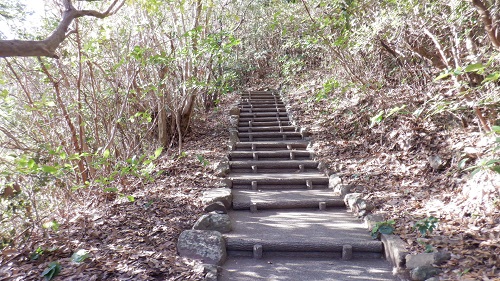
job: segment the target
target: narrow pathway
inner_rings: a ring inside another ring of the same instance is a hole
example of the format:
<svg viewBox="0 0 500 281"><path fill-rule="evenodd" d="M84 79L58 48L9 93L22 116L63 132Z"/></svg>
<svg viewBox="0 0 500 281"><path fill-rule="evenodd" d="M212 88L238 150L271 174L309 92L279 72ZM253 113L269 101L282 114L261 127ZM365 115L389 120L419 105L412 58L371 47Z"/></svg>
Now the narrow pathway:
<svg viewBox="0 0 500 281"><path fill-rule="evenodd" d="M240 141L230 153L230 171L229 178L232 182L233 210L229 211L233 231L224 235L228 258L219 277L221 281L266 280L395 280L391 266L382 258L383 246L380 241L372 240L368 232L362 224L350 214L346 212L342 198L333 195L333 191L328 188L328 177L318 170L318 162L312 160L314 155L306 149L309 143L298 128L292 125L284 104L277 93L270 92L248 92L243 94L240 104L239 128L238 133Z"/></svg>

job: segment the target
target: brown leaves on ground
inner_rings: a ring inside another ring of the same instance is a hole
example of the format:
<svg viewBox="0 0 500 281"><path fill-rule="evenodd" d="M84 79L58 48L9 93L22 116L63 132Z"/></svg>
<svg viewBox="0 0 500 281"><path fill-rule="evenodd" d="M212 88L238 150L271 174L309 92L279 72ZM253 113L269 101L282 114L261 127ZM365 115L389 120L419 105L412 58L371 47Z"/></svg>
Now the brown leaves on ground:
<svg viewBox="0 0 500 281"><path fill-rule="evenodd" d="M128 186L119 191L126 195L132 195L135 199L132 203L123 196L115 196L107 199L86 197L89 193L75 194L73 200L82 203L70 202L71 210L65 209L64 220L60 214L53 214L60 224L59 231L46 230L44 235L40 232L33 232L29 244L18 250L14 248L5 249L0 257L0 280L41 280L41 274L47 267L50 262L56 261L60 263L62 271L54 280L202 280L202 273L194 270L195 261L184 259L176 255L177 238L183 230L191 228L202 212L200 199L203 191L216 185L218 179L213 175L216 162L221 160L227 153L228 109L223 106L209 113L199 113L197 118L192 121L192 132L186 137L181 154L176 148L163 154L157 161L155 175L159 170L164 171L154 182L145 186L140 185L138 180L128 179ZM89 257L81 263L72 262L71 256L79 249L85 250ZM234 96L227 96L225 105L229 105ZM42 252L37 256L32 255L39 247Z"/></svg>
<svg viewBox="0 0 500 281"><path fill-rule="evenodd" d="M414 253L425 251L426 247L452 253L452 259L442 267L444 271L441 277L445 280L499 280L500 272L500 184L500 175L487 169L472 176L469 172L458 168L459 162L468 157L467 167L472 167L477 159L492 156L500 158L498 154L494 155L488 154L487 149L492 147L494 137L478 132L478 124L473 115L463 117L469 121L469 127L463 128L461 120L446 112L426 118L417 118L411 114L426 98L413 93L392 91L361 96L348 92L315 101L314 92L322 81L297 81L297 86L287 90L288 98L298 124L311 130L314 141L313 148L318 159L326 163L330 170L342 177L343 184L364 185L366 194L377 206L376 212L396 221L396 233L407 242L408 250ZM416 222L431 216L439 218L438 229L423 236L414 227ZM403 105L407 108L371 127L371 118L381 110L389 110Z"/></svg>

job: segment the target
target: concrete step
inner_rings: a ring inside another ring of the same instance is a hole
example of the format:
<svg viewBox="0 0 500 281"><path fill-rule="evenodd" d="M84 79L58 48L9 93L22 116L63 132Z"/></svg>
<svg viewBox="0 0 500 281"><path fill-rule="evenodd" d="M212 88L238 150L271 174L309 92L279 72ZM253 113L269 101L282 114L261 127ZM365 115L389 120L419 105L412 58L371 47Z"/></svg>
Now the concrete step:
<svg viewBox="0 0 500 281"><path fill-rule="evenodd" d="M273 191L235 190L232 191L233 197L233 210L248 210L252 208L257 208L257 210L274 209L284 209L311 208L320 209L320 203L324 202L324 206L326 209L339 207L345 207L345 203L341 197L333 195L333 191L329 189L324 190L295 190Z"/></svg>
<svg viewBox="0 0 500 281"><path fill-rule="evenodd" d="M233 189L271 190L296 189L324 189L328 188L329 178L321 173L317 171L316 172L290 173L230 173L227 177L231 180Z"/></svg>
<svg viewBox="0 0 500 281"><path fill-rule="evenodd" d="M286 172L291 173L303 172L312 171L316 171L318 166L318 162L311 160L297 160L267 161L263 160L259 161L249 160L244 161L230 161L229 164L231 172L240 173L282 173Z"/></svg>
<svg viewBox="0 0 500 281"><path fill-rule="evenodd" d="M289 141L281 141L259 142L240 142L236 143L236 151L267 151L290 150L305 150L310 142L302 140L291 140Z"/></svg>
<svg viewBox="0 0 500 281"><path fill-rule="evenodd" d="M243 160L250 160L248 159L255 160L309 160L313 159L313 154L311 151L299 150L286 150L264 151L242 151L236 150L238 151L231 151L228 158L232 161ZM236 146L238 147L240 143Z"/></svg>
<svg viewBox="0 0 500 281"><path fill-rule="evenodd" d="M290 280L295 281L379 281L400 280L392 275L392 267L385 260L379 259L356 259L355 261L333 260L329 257L317 258L303 258L277 257L264 253L264 259L255 259L251 257L239 257L232 255L229 256L219 276L219 281L286 281Z"/></svg>
<svg viewBox="0 0 500 281"><path fill-rule="evenodd" d="M238 129L239 132L296 132L300 129L294 126L254 126L252 121L252 125L251 127L245 126L240 126Z"/></svg>
<svg viewBox="0 0 500 281"><path fill-rule="evenodd" d="M321 253L328 253L333 257L342 257L342 252L345 245L350 245L352 249L352 258L382 258L383 246L381 241L371 239L370 235L361 222L357 220L350 214L339 208L324 211L307 209L281 210L264 210L255 212L241 211L229 211L233 231L224 235L228 252L237 255L253 253L255 245L261 245L263 253L279 253L286 256L306 256L321 255Z"/></svg>

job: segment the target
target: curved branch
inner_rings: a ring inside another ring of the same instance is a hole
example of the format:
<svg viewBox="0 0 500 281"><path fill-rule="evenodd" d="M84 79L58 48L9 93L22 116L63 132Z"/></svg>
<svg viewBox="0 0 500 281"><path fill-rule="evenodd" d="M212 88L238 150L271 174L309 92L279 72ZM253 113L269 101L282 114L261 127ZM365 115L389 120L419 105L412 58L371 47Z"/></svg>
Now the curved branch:
<svg viewBox="0 0 500 281"><path fill-rule="evenodd" d="M21 40L0 40L0 57L9 57L20 56L24 57L37 56L42 56L54 58L59 58L55 52L60 45L71 32L67 34L68 29L74 19L86 16L102 19L115 14L124 4L126 0L123 0L118 6L117 4L119 0L114 0L105 12L101 12L93 10L79 10L75 9L70 0L62 0L65 10L63 13L62 18L57 28L49 37L44 40L39 41Z"/></svg>

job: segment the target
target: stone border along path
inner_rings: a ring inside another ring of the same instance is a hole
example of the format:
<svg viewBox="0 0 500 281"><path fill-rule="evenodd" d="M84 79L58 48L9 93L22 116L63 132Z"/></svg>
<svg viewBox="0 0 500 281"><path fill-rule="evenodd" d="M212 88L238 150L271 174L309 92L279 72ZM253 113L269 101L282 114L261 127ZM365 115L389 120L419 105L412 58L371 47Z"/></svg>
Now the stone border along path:
<svg viewBox="0 0 500 281"><path fill-rule="evenodd" d="M207 273L205 280L237 281L256 280L399 280L392 274L392 267L384 258L384 246L381 241L373 240L363 224L346 210L344 191L337 195L329 186L332 180L320 170L320 165L308 149L310 142L307 132L294 125L282 100L277 92L272 91L244 92L239 106L231 111L230 150L228 162L219 166L220 175L227 175L225 182L227 188L216 188L205 193L203 200L209 213L202 216L191 230L184 231L179 238L178 250L181 255L202 260L205 264L215 264L223 267L204 265L203 270Z"/></svg>

